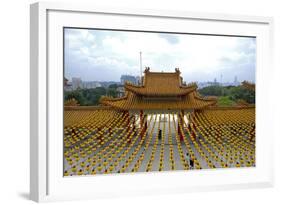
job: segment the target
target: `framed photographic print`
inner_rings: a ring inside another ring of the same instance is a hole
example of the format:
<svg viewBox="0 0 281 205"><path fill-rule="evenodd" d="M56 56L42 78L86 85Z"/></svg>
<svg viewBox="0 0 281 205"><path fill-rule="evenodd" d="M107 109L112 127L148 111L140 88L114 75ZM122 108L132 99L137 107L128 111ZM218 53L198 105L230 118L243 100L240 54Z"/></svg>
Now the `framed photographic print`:
<svg viewBox="0 0 281 205"><path fill-rule="evenodd" d="M185 12L104 8L97 8L93 5L81 5L49 3L36 3L31 6L31 185L31 199L37 201L63 200L165 193L273 186L272 142L271 124L268 120L271 114L270 103L268 99L272 66L272 18L266 17L242 16Z"/></svg>

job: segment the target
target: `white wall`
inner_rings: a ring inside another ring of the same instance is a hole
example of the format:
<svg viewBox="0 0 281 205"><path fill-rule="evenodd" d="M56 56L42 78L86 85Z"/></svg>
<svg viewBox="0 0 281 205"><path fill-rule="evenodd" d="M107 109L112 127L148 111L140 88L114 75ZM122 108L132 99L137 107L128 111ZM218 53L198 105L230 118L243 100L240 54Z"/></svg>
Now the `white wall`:
<svg viewBox="0 0 281 205"><path fill-rule="evenodd" d="M0 117L1 121L0 128L0 204L28 204L33 202L27 200L29 189L29 4L35 1L23 0L1 1L0 12L1 31L0 34L0 61L1 65L0 86L0 110L1 108ZM280 69L281 33L281 14L280 10L281 6L278 7L278 0L208 0L194 0L190 1L186 0L170 0L166 1L162 0L118 0L101 0L103 1L92 0L100 5L104 5L124 7L198 11L238 14L270 16L273 16L275 21L275 72L273 81L276 87L273 92L276 96L272 95L272 99L276 108L275 116L268 120L275 121L276 127L281 123L277 121L280 114L280 91L278 88L281 77ZM229 191L219 192L197 193L182 194L165 196L154 196L137 198L121 199L113 199L102 201L93 201L96 203L119 204L131 204L132 200L136 203L141 204L149 202L156 204L164 203L171 204L179 203L194 204L252 204L261 202L263 204L276 204L281 202L281 184L280 175L276 174L276 187L269 189ZM276 128L275 131L276 158L275 156L276 168L275 172L280 173L280 140L281 136L280 131ZM81 204L91 204L92 202L86 201ZM76 202L66 202L69 203L78 203Z"/></svg>

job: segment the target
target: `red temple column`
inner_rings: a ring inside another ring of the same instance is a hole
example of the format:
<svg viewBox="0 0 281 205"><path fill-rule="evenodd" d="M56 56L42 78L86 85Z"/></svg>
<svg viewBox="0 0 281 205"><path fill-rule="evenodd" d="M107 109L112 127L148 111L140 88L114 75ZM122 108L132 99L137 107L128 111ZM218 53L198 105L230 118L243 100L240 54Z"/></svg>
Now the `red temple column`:
<svg viewBox="0 0 281 205"><path fill-rule="evenodd" d="M110 126L108 130L109 130L109 136L113 135L112 134L112 128Z"/></svg>
<svg viewBox="0 0 281 205"><path fill-rule="evenodd" d="M196 132L196 130L197 128L195 123L193 121L193 127Z"/></svg>
<svg viewBox="0 0 281 205"><path fill-rule="evenodd" d="M183 127L183 118L181 114L182 110L178 115L178 134L180 138L180 141L183 141L183 134L180 128L182 125Z"/></svg>
<svg viewBox="0 0 281 205"><path fill-rule="evenodd" d="M142 129L143 123L143 110L140 110L140 126Z"/></svg>
<svg viewBox="0 0 281 205"><path fill-rule="evenodd" d="M143 131L144 117L143 110L140 110L140 136L142 139L143 135Z"/></svg>
<svg viewBox="0 0 281 205"><path fill-rule="evenodd" d="M146 118L145 123L145 128L146 130L148 126L147 121L147 115L145 115L145 120Z"/></svg>
<svg viewBox="0 0 281 205"><path fill-rule="evenodd" d="M191 128L190 123L188 123L188 129L190 132Z"/></svg>
<svg viewBox="0 0 281 205"><path fill-rule="evenodd" d="M133 131L135 131L136 125L135 127L136 119L134 114L133 117Z"/></svg>
<svg viewBox="0 0 281 205"><path fill-rule="evenodd" d="M147 115L145 115L145 123L144 121L145 131L148 127L147 120Z"/></svg>
<svg viewBox="0 0 281 205"><path fill-rule="evenodd" d="M184 110L181 110L181 124L184 129Z"/></svg>

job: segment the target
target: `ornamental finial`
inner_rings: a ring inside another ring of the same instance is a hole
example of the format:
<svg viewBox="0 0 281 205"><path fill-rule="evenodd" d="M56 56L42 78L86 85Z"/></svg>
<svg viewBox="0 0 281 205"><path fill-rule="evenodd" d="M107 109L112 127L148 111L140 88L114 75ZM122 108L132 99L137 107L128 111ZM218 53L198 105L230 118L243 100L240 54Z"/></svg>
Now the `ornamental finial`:
<svg viewBox="0 0 281 205"><path fill-rule="evenodd" d="M175 72L179 74L181 73L179 69L180 68L175 68Z"/></svg>
<svg viewBox="0 0 281 205"><path fill-rule="evenodd" d="M145 67L145 69L144 73L148 73L150 71L150 67Z"/></svg>

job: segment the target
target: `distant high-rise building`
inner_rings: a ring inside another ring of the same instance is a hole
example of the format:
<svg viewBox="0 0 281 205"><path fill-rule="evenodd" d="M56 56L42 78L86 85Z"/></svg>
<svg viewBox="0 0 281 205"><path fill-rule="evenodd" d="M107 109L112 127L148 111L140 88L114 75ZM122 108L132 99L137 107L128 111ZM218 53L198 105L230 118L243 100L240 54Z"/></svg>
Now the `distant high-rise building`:
<svg viewBox="0 0 281 205"><path fill-rule="evenodd" d="M234 78L234 86L238 86L240 83L239 84L238 79L236 75Z"/></svg>
<svg viewBox="0 0 281 205"><path fill-rule="evenodd" d="M117 93L117 97L121 97L125 96L125 91L124 87L119 87L116 89Z"/></svg>
<svg viewBox="0 0 281 205"><path fill-rule="evenodd" d="M72 80L72 86L73 90L75 90L79 88L82 88L82 82L81 78L73 77Z"/></svg>
<svg viewBox="0 0 281 205"><path fill-rule="evenodd" d="M72 85L67 78L64 77L64 90L67 91L71 91L72 89Z"/></svg>
<svg viewBox="0 0 281 205"><path fill-rule="evenodd" d="M94 88L101 87L101 84L99 82L93 81L88 81L84 82L83 80L82 84L82 88L90 89Z"/></svg>
<svg viewBox="0 0 281 205"><path fill-rule="evenodd" d="M141 82L141 77L140 76L136 76L136 80L137 84L139 84L140 86Z"/></svg>
<svg viewBox="0 0 281 205"><path fill-rule="evenodd" d="M135 76L129 75L122 75L120 79L121 83L122 84L123 84L127 81L128 81L134 84L137 84L137 78Z"/></svg>

